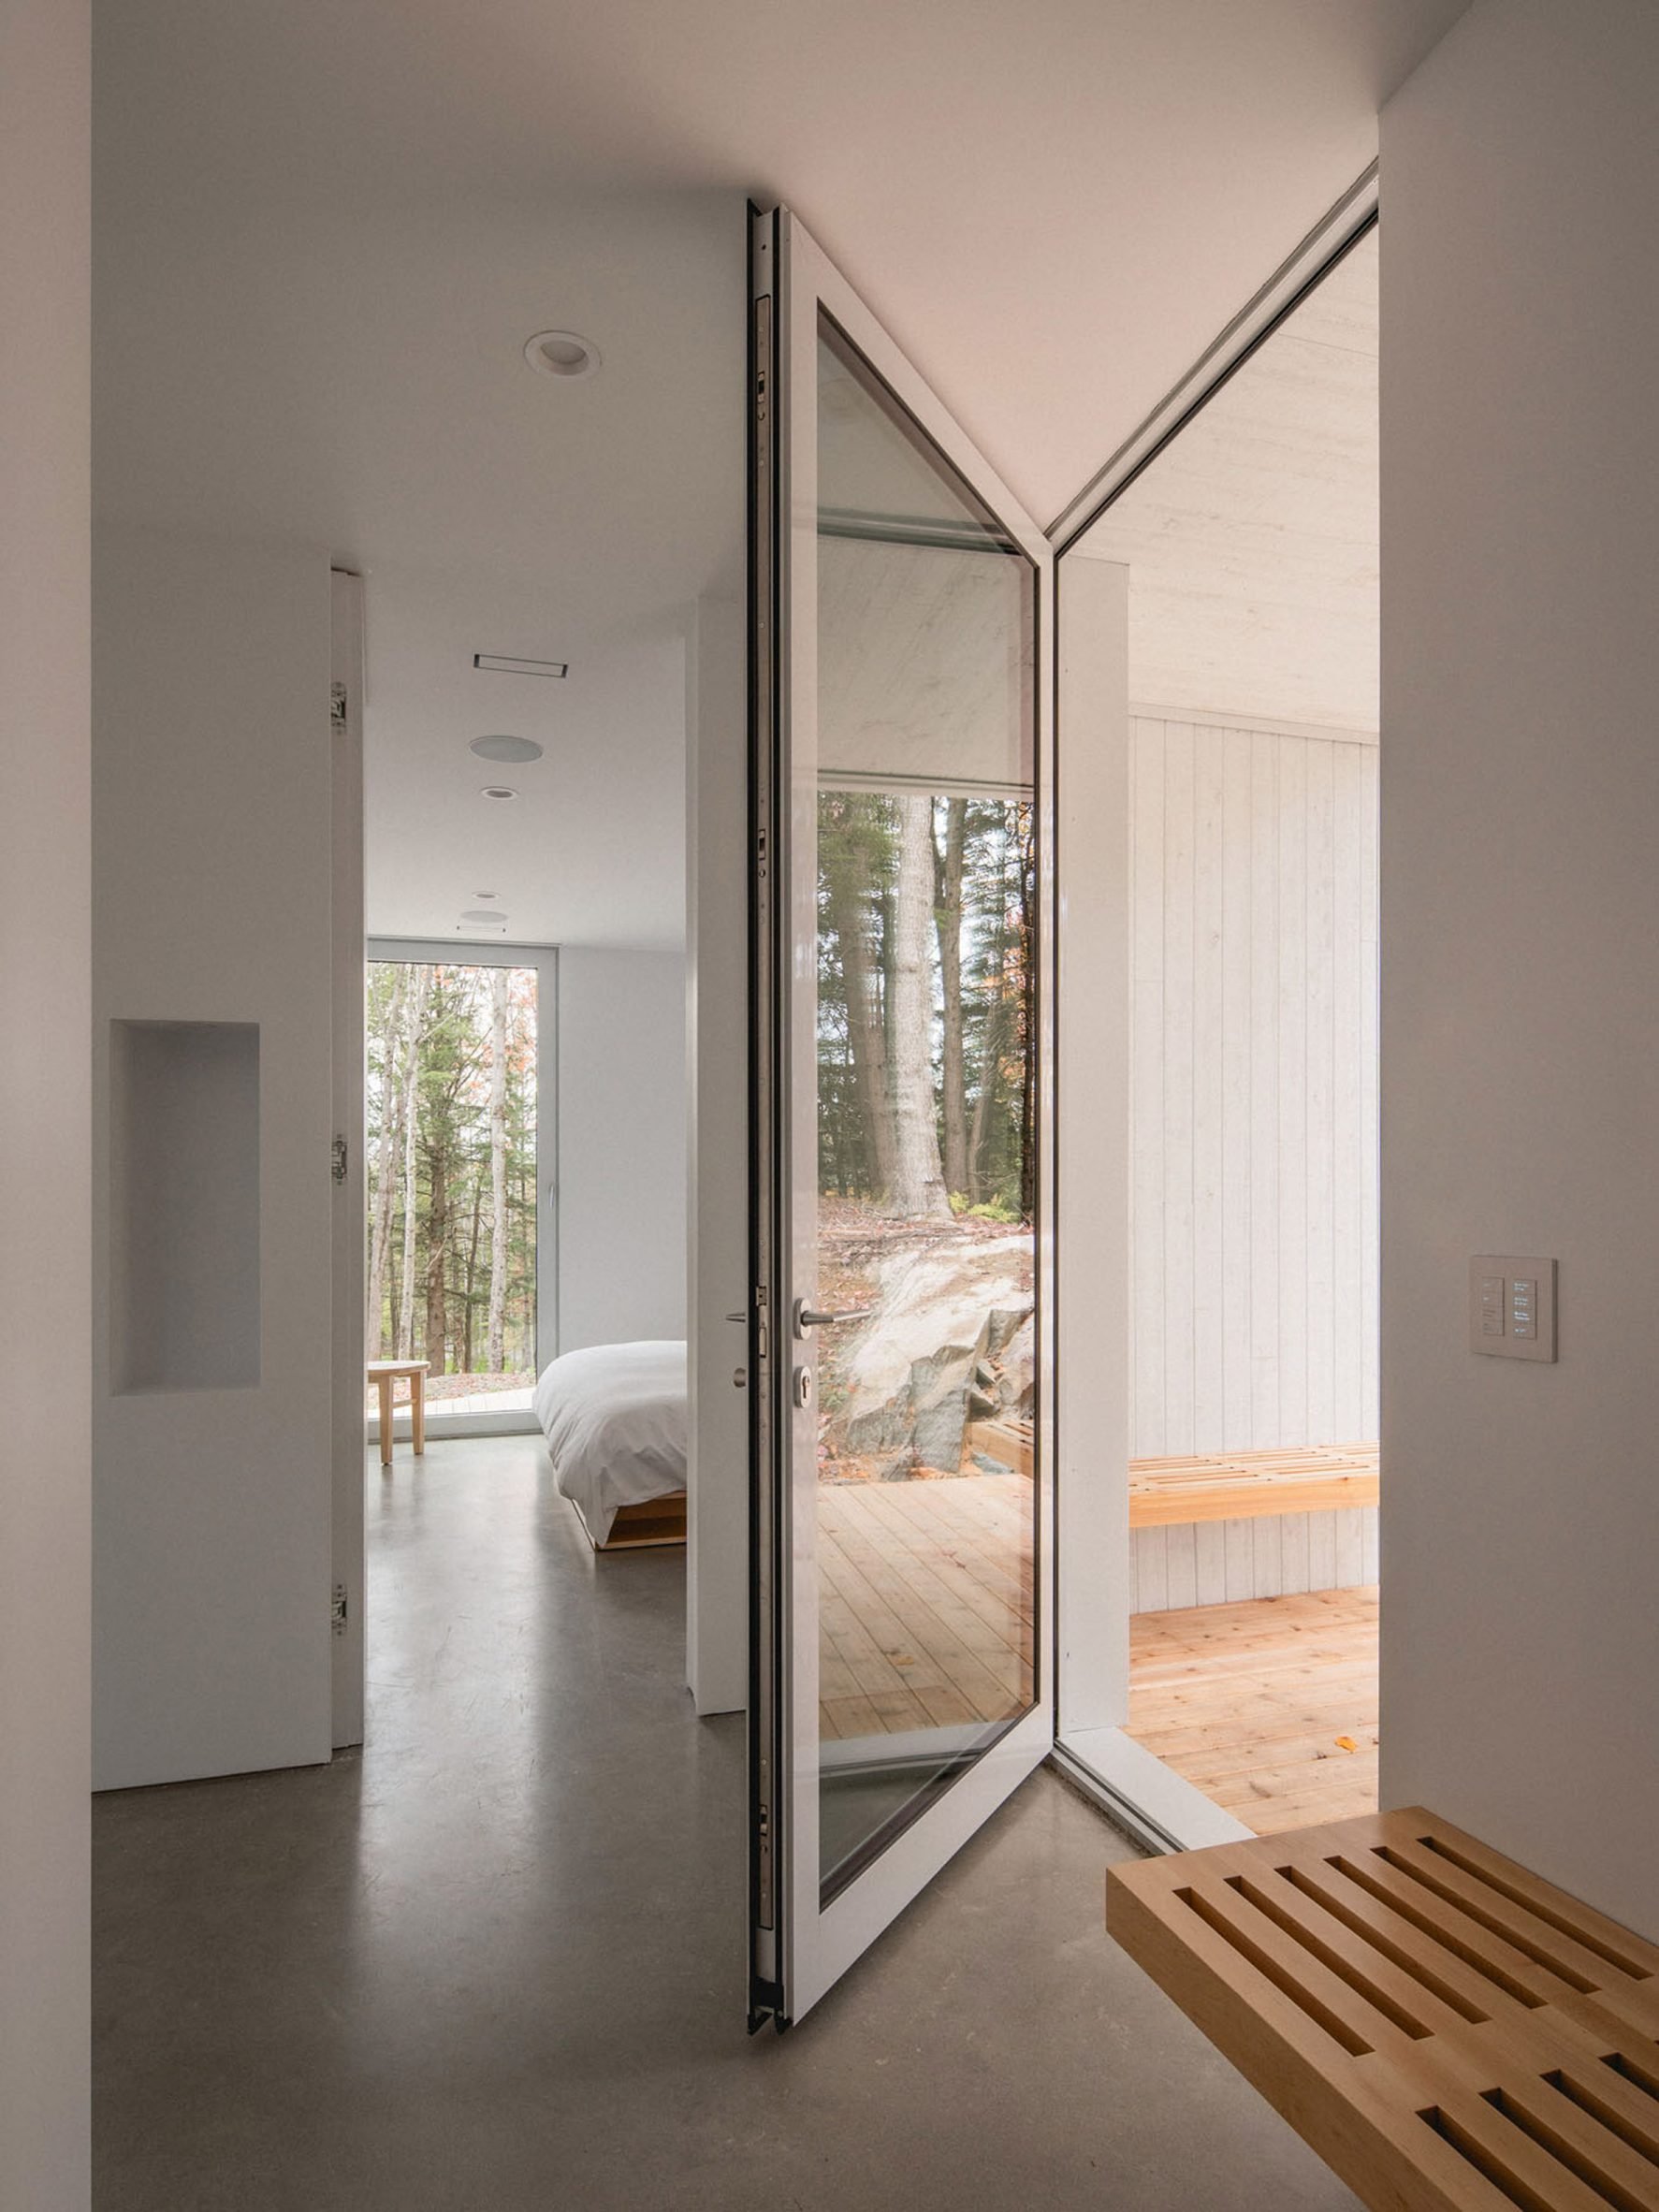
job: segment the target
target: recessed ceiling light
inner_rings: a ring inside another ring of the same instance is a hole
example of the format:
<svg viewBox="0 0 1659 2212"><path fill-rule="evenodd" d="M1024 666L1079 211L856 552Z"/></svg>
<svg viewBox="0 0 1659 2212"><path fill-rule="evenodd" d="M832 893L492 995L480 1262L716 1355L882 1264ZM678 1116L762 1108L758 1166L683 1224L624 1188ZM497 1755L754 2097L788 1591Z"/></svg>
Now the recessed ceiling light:
<svg viewBox="0 0 1659 2212"><path fill-rule="evenodd" d="M483 787L480 794L488 799L497 801L508 801L516 799L518 794L515 788L497 784Z"/></svg>
<svg viewBox="0 0 1659 2212"><path fill-rule="evenodd" d="M477 671L561 678L567 677L570 665L563 662L545 661L511 656L474 653L472 663Z"/></svg>
<svg viewBox="0 0 1659 2212"><path fill-rule="evenodd" d="M480 758L502 764L527 764L541 759L545 749L540 743L523 737L507 735L490 735L471 741L470 749Z"/></svg>
<svg viewBox="0 0 1659 2212"><path fill-rule="evenodd" d="M475 896L481 900L494 900L500 895L492 891L480 891L475 893Z"/></svg>
<svg viewBox="0 0 1659 2212"><path fill-rule="evenodd" d="M498 910L476 909L465 910L461 913L458 926L473 929L492 929L504 931L507 924L507 917Z"/></svg>
<svg viewBox="0 0 1659 2212"><path fill-rule="evenodd" d="M546 374L563 379L573 379L591 375L602 364L602 357L591 342L578 334L568 330L548 330L535 334L527 341L523 349L524 357L531 367Z"/></svg>

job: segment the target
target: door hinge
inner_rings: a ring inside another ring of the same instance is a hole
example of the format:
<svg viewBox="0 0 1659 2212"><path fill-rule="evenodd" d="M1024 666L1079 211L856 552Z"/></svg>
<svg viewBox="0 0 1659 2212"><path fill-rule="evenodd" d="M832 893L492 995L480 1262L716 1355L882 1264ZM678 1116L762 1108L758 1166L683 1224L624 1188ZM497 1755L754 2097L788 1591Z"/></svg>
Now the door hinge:
<svg viewBox="0 0 1659 2212"><path fill-rule="evenodd" d="M330 719L332 735L342 735L346 734L348 727L348 695L346 684L338 681L331 684L330 700Z"/></svg>
<svg viewBox="0 0 1659 2212"><path fill-rule="evenodd" d="M330 1610L330 1620L332 1634L337 1638L342 1638L347 1633L348 1612L348 1594L346 1584L336 1581L332 1588Z"/></svg>
<svg viewBox="0 0 1659 2212"><path fill-rule="evenodd" d="M331 1175L335 1184L342 1184L347 1180L349 1156L347 1140L342 1136L336 1136L331 1142Z"/></svg>

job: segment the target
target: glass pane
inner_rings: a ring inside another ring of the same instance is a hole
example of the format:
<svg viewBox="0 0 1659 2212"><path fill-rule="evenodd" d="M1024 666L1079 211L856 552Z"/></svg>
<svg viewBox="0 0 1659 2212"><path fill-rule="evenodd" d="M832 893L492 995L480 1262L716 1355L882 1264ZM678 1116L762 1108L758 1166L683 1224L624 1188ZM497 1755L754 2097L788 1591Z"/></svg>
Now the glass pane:
<svg viewBox="0 0 1659 2212"><path fill-rule="evenodd" d="M818 1306L868 1317L819 1329L818 1551L820 1578L821 1885L827 1899L1034 1701L1036 1151L1034 569L827 319L819 353Z"/></svg>
<svg viewBox="0 0 1659 2212"><path fill-rule="evenodd" d="M427 1401L437 1415L530 1410L536 1363L537 971L506 966L371 961L368 970L367 1170L369 1221L366 1356L428 1361Z"/></svg>

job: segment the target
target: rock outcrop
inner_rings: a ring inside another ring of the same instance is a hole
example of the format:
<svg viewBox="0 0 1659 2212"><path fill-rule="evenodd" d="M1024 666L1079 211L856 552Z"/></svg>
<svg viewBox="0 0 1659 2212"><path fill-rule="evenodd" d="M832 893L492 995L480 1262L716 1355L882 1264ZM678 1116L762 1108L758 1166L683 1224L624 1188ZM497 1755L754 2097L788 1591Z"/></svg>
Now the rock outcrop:
<svg viewBox="0 0 1659 2212"><path fill-rule="evenodd" d="M877 1262L877 1317L848 1350L842 1371L845 1396L841 1419L846 1448L883 1479L905 1479L919 1466L953 1474L963 1462L966 1428L969 1419L1029 1415L1035 1390L1032 1245L1027 1233L947 1237L884 1256Z"/></svg>

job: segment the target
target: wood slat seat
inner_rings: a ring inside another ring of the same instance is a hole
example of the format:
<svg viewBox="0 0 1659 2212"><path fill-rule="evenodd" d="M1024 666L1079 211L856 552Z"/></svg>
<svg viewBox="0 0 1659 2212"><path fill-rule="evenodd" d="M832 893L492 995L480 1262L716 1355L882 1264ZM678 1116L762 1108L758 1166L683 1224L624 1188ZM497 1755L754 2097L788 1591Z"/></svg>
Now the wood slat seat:
<svg viewBox="0 0 1659 2212"><path fill-rule="evenodd" d="M1378 1447L1373 1442L1133 1460L1129 1464L1129 1523L1133 1529L1373 1506L1379 1496ZM1031 1423L1003 1419L969 1424L968 1448L1030 1475L1034 1462Z"/></svg>
<svg viewBox="0 0 1659 2212"><path fill-rule="evenodd" d="M1374 2212L1659 2212L1659 1949L1429 1812L1411 1809L1114 1867L1107 1874L1108 1930Z"/></svg>
<svg viewBox="0 0 1659 2212"><path fill-rule="evenodd" d="M1130 1462L1130 1527L1141 1528L1371 1506L1379 1496L1378 1448L1375 1442L1138 1460Z"/></svg>

